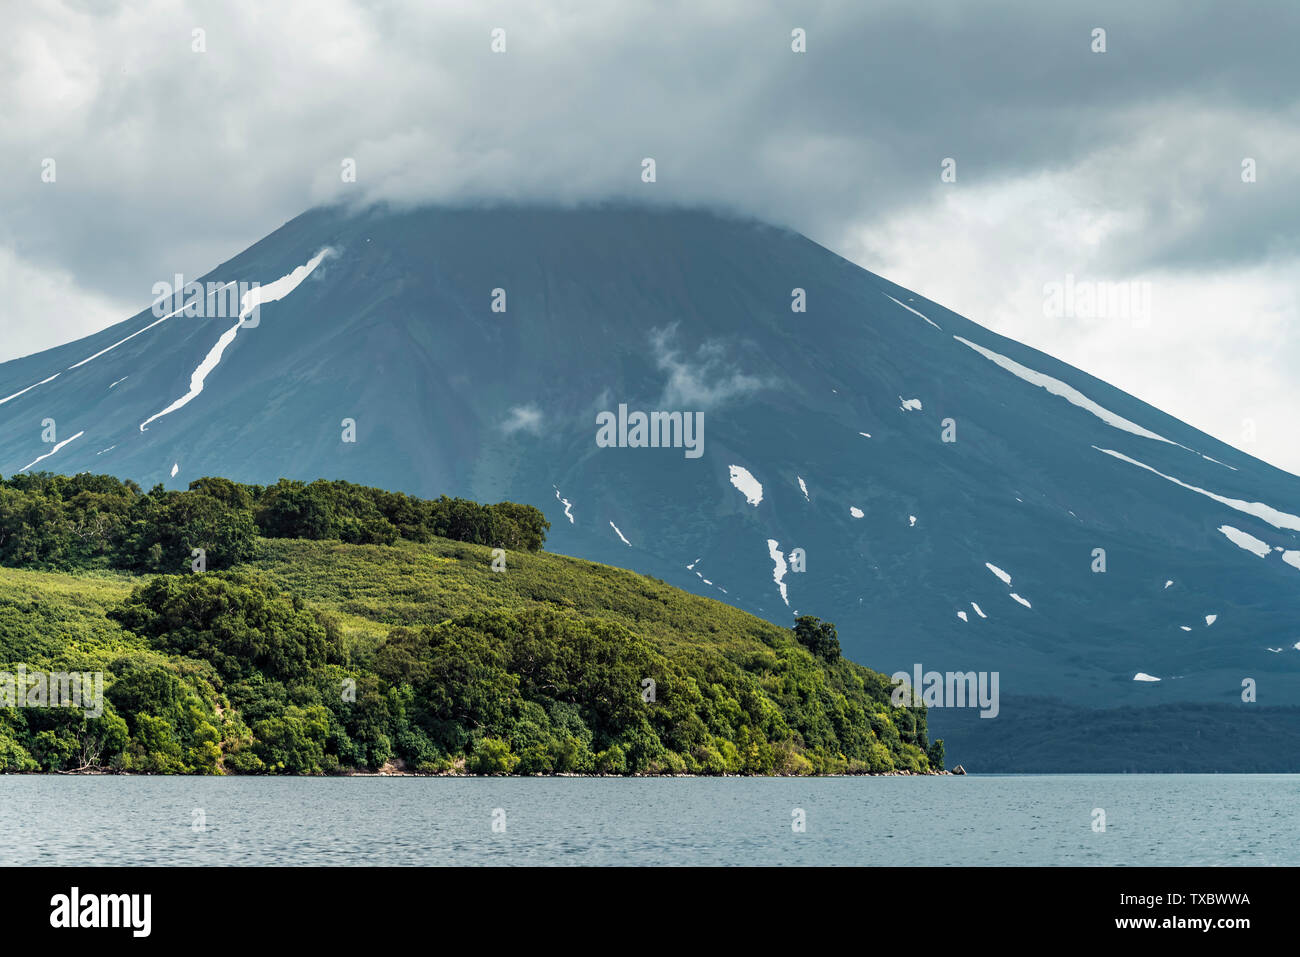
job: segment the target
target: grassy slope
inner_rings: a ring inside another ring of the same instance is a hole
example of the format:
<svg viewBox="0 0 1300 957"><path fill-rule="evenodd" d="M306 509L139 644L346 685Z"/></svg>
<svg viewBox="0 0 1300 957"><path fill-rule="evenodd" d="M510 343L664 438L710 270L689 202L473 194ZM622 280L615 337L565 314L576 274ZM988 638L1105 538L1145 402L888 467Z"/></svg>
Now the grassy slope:
<svg viewBox="0 0 1300 957"><path fill-rule="evenodd" d="M106 670L107 663L127 649L148 651L144 641L124 632L104 614L123 599L140 580L130 574L104 571L76 573L42 572L0 567L0 663L25 663L29 669L59 669L65 665L86 670Z"/></svg>
<svg viewBox="0 0 1300 957"><path fill-rule="evenodd" d="M619 622L667 653L704 644L734 659L770 650L772 645L795 647L789 631L715 600L686 593L654 579L609 566L543 552L509 554L505 573L492 573L490 548L442 539L428 545L362 546L302 540L263 540L263 556L255 565L287 590L342 615L351 640L360 644L386 634L390 625L435 624L470 611L491 610L515 611L535 604Z"/></svg>

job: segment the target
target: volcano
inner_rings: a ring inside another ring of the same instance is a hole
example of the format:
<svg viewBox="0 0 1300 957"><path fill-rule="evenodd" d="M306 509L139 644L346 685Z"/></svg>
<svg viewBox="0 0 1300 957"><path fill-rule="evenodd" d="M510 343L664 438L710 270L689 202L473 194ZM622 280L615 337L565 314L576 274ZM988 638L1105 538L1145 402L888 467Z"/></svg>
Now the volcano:
<svg viewBox="0 0 1300 957"><path fill-rule="evenodd" d="M78 341L0 365L0 471L102 472L177 488L208 474L254 483L333 477L415 494L532 503L552 520L547 549L642 572L787 625L800 613L835 622L846 655L878 670L997 673L1001 698L996 716L968 707L932 707L930 729L971 770L1300 770L1300 481L1072 367L991 331L861 268L790 230L704 211L617 206L310 210L211 272L193 296L159 299L134 318Z"/></svg>

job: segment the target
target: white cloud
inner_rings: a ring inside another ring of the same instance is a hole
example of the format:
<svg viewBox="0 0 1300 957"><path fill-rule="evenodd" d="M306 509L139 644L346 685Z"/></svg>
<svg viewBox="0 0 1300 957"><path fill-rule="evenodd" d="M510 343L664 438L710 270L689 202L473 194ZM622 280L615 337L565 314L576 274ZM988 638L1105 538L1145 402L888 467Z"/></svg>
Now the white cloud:
<svg viewBox="0 0 1300 957"><path fill-rule="evenodd" d="M856 233L844 251L854 261L995 331L1059 358L1222 440L1283 469L1300 474L1300 447L1294 442L1295 422L1300 420L1300 392L1295 388L1294 369L1300 366L1300 258L1290 256L1181 270L1155 266L1134 272L1121 265L1148 238L1165 242L1176 230L1113 181L1123 163L1110 151L1070 168L1019 179L955 185ZM1077 283L1149 283L1150 319L1045 315L1045 285L1065 282L1068 274ZM1190 206L1175 214L1185 228L1209 228ZM1231 165L1223 174L1245 190ZM1256 440L1250 441L1247 420L1253 421ZM1135 146L1128 159L1143 151Z"/></svg>
<svg viewBox="0 0 1300 957"><path fill-rule="evenodd" d="M540 434L543 417L542 412L534 405L511 407L508 419L502 424L502 428L508 435L522 430L533 434Z"/></svg>
<svg viewBox="0 0 1300 957"><path fill-rule="evenodd" d="M726 359L726 351L720 342L706 342L697 349L694 357L684 355L672 345L677 331L675 326L666 329L653 330L650 337L656 365L668 375L660 403L663 409L707 410L731 399L757 391L765 386L765 381L760 377L742 372Z"/></svg>
<svg viewBox="0 0 1300 957"><path fill-rule="evenodd" d="M13 251L0 247L0 301L5 304L5 318L0 321L0 361L16 358L59 345L127 318L139 309L79 287L74 276L58 268L39 268L19 258Z"/></svg>

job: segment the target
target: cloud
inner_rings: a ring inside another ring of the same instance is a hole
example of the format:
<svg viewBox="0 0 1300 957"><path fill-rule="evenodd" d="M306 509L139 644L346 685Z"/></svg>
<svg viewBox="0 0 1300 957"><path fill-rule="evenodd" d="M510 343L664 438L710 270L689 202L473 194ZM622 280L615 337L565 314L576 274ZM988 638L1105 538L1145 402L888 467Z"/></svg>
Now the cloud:
<svg viewBox="0 0 1300 957"><path fill-rule="evenodd" d="M1257 454L1300 470L1282 435L1300 411L1284 380L1297 359L1293 271L1300 254L1300 195L1288 178L1300 157L1300 99L1293 54L1300 6L1248 3L1228 18L1212 5L1108 0L1080 9L1026 0L976 8L957 0L824 3L802 9L774 2L682 0L661 3L295 0L280 3L141 0L127 5L24 3L7 10L0 56L0 263L0 296L7 304L0 360L98 329L148 306L152 285L177 273L200 276L310 206L333 201L456 202L632 200L713 206L788 226L874 270L1079 365L1226 439L1245 406L1276 425L1261 429ZM1166 310L1178 309L1176 336L1143 338L1042 321L1040 286L1065 274L1147 279ZM707 401L719 387L683 369L677 389ZM38 288L68 290L58 319ZM640 182L642 158L657 160L657 183ZM956 159L957 182L939 182L941 160ZM790 51L792 28L807 30L807 53ZM1092 29L1107 29L1107 53L1090 51ZM1241 183L1242 159L1256 160L1257 182ZM57 160L57 182L41 182L43 159ZM506 53L491 52L492 29L506 30ZM356 161L356 183L343 182L344 161ZM196 29L204 30L205 52L194 52Z"/></svg>
<svg viewBox="0 0 1300 957"><path fill-rule="evenodd" d="M25 355L62 344L119 321L139 310L136 306L82 288L72 274L56 266L37 267L18 256L13 250L0 247L0 298L5 302L5 318L0 320L3 342L1 360Z"/></svg>
<svg viewBox="0 0 1300 957"><path fill-rule="evenodd" d="M523 431L536 435L541 433L542 413L535 405L530 405L512 407L508 418L501 426L504 432L508 434Z"/></svg>
<svg viewBox="0 0 1300 957"><path fill-rule="evenodd" d="M820 241L837 240L845 229L911 204L937 188L940 159L955 157L963 184L1027 175L1145 139L1165 149L1135 152L1123 187L1169 209L1193 193L1211 223L1232 197L1200 185L1216 154L1229 171L1247 154L1262 163L1256 209L1244 211L1233 232L1292 245L1300 195L1287 187L1285 130L1295 127L1297 97L1290 51L1300 8L1234 18L1228 31L1214 11L1165 2L1098 5L1086 17L1027 0L972 12L958 3L831 3L795 13L778 3L522 4L389 2L173 3L157 0L79 12L66 6L20 5L6 15L10 42L0 54L0 94L9 114L0 131L1 242L22 243L27 258L75 271L90 288L141 302L158 276L204 272L311 205L342 199L419 201L632 199L713 204L790 225ZM1090 29L1105 20L1110 51L1090 53ZM38 164L46 156L59 160L58 183L41 183ZM639 181L644 156L658 160L658 182ZM789 50L794 25L808 31L807 53ZM1222 243L1220 256L1251 255L1252 244ZM490 30L506 29L507 52L490 51ZM1169 241L1159 246L1169 256L1205 254ZM356 160L357 182L342 182L343 160ZM193 52L195 29L204 29L205 52ZM1199 121L1189 121L1188 105L1204 107Z"/></svg>
<svg viewBox="0 0 1300 957"><path fill-rule="evenodd" d="M1226 261L1185 272L1156 261L1115 254L1116 247L1140 245L1147 214L1107 194L1105 180L1086 164L1077 168L948 193L895 214L859 234L841 251L901 284L997 332L1064 360L1246 452L1300 475L1300 449L1294 441L1294 422L1300 419L1300 401L1292 372L1300 363L1300 256L1282 255L1250 261ZM1048 307L1049 284L1100 289L1111 283L1147 290L1150 312L1107 317L1082 309L1066 315Z"/></svg>
<svg viewBox="0 0 1300 957"><path fill-rule="evenodd" d="M727 361L724 344L717 342L706 342L697 349L694 357L684 355L672 345L677 331L675 325L666 329L651 330L650 339L657 367L668 374L660 404L663 409L690 410L709 410L729 400L764 388L767 384L762 378L741 372Z"/></svg>

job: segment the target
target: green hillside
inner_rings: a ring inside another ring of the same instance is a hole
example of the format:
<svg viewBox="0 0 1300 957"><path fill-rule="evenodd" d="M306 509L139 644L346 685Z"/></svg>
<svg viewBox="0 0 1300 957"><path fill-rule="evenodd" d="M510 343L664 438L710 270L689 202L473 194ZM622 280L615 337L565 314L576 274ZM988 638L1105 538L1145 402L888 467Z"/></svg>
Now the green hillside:
<svg viewBox="0 0 1300 957"><path fill-rule="evenodd" d="M103 714L49 704L37 691L5 708L5 674L0 674L0 771L104 769L156 773L335 773L396 767L425 773L635 773L766 774L923 772L942 762L942 743L927 741L924 709L891 707L889 679L840 657L834 627L807 617L790 630L635 573L540 551L547 525L539 512L525 506L418 500L340 483L284 483L264 488L205 478L185 492L150 491L102 476L18 476L0 484L0 582L0 672L104 672ZM193 550L202 548L208 571L192 571Z"/></svg>

